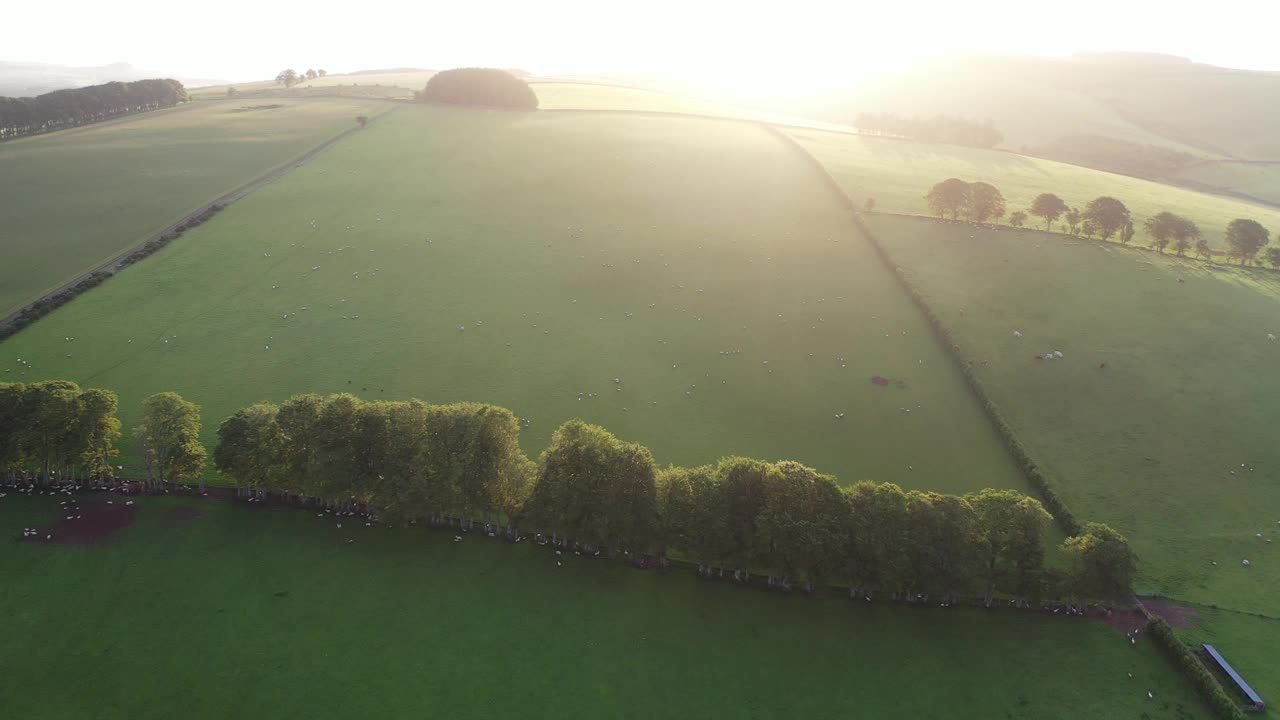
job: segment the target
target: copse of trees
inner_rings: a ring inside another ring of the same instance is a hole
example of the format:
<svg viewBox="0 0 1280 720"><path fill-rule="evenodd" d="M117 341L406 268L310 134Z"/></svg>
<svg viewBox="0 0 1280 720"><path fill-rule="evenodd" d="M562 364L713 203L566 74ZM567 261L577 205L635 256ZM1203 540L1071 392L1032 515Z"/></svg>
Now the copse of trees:
<svg viewBox="0 0 1280 720"><path fill-rule="evenodd" d="M457 68L437 73L430 78L422 91L415 93L415 99L420 102L427 102L498 107L527 110L538 109L538 98L526 82L505 70L490 68Z"/></svg>
<svg viewBox="0 0 1280 720"><path fill-rule="evenodd" d="M0 139L6 139L83 125L137 112L169 107L188 100L187 91L180 82L170 79L149 79L130 82L113 82L81 88L59 90L33 97L18 98L0 97Z"/></svg>
<svg viewBox="0 0 1280 720"><path fill-rule="evenodd" d="M939 114L930 118L906 117L891 113L859 113L852 123L859 132L870 134L889 135L926 142L960 145L983 148L991 148L1003 141L1003 135L990 121L979 123L964 119Z"/></svg>
<svg viewBox="0 0 1280 720"><path fill-rule="evenodd" d="M121 423L116 417L118 398L113 392L99 389L83 390L73 382L57 380L27 384L0 384L0 470L9 481L22 476L49 482L55 478L71 480L109 478L114 474L111 460L116 454L114 447L121 434Z"/></svg>
<svg viewBox="0 0 1280 720"><path fill-rule="evenodd" d="M1005 199L996 187L984 182L969 183L957 178L950 178L935 185L925 197L930 210L939 217L944 217L949 214L952 219L966 218L978 222L985 222L1003 217L1006 209Z"/></svg>
<svg viewBox="0 0 1280 720"><path fill-rule="evenodd" d="M1201 232L1196 224L1188 219L1167 211L1163 211L1147 219L1143 225L1144 231L1151 237L1151 247L1161 253L1172 244L1175 253L1179 256L1185 256L1186 251L1192 247L1192 243L1198 241L1202 236Z"/></svg>
<svg viewBox="0 0 1280 720"><path fill-rule="evenodd" d="M521 512L537 467L518 449L519 426L514 414L502 407L473 403L438 406L415 401L368 403L349 395L301 395L278 406L264 403L244 408L220 424L214 458L215 468L234 481L241 494L315 500L338 506L359 504L391 520L447 517L513 521Z"/></svg>

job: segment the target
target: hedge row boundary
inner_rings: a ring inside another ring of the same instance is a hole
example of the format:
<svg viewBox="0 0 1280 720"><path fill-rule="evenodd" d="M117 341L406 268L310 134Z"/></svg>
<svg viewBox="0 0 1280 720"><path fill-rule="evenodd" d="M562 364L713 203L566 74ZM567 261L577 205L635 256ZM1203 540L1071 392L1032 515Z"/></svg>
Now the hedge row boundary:
<svg viewBox="0 0 1280 720"><path fill-rule="evenodd" d="M1151 618L1147 627L1151 634L1197 690L1216 715L1224 720L1246 720L1246 715L1240 703L1234 701L1221 684L1187 646L1177 638L1176 634L1167 621L1160 617L1156 616Z"/></svg>
<svg viewBox="0 0 1280 720"><path fill-rule="evenodd" d="M111 278L117 272L150 256L181 236L185 231L202 224L227 206L216 202L191 215L110 264L110 269L99 269L27 305L13 315L0 329L0 342L11 337L53 311Z"/></svg>
<svg viewBox="0 0 1280 720"><path fill-rule="evenodd" d="M300 155L287 161L222 195L210 203L200 207L138 245L128 248L105 260L94 269L59 287L15 311L6 317L0 317L0 342L7 340L49 313L111 278L118 272L153 254L179 237L186 231L204 223L229 205L262 186L275 180L309 160L322 151L361 128L357 126L341 132ZM387 110L369 118L374 119L394 110Z"/></svg>
<svg viewBox="0 0 1280 720"><path fill-rule="evenodd" d="M761 123L761 127L775 136L809 164L832 193L836 195L851 213L853 224L869 242L884 265L896 279L925 317L937 340L941 343L964 377L969 388L982 407L986 416L1001 437L1007 449L1045 506L1068 536L1075 536L1081 532L1082 526L1058 494L1053 483L1017 437L1015 431L997 405L991 400L968 360L963 355L959 346L934 312L923 295L907 278L904 270L896 265L878 238L863 221L857 206L823 164L787 133L769 124Z"/></svg>

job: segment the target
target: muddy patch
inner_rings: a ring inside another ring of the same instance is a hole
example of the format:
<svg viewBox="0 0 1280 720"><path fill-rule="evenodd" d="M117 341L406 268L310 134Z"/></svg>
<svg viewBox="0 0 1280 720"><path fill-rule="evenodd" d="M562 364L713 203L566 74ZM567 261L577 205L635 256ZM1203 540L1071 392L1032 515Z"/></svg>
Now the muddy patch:
<svg viewBox="0 0 1280 720"><path fill-rule="evenodd" d="M20 539L29 542L88 545L105 543L116 533L132 524L136 518L136 508L130 501L122 499L111 501L104 500L81 502L73 500L67 501L60 511L64 515L55 523L46 527L25 529Z"/></svg>
<svg viewBox="0 0 1280 720"><path fill-rule="evenodd" d="M1187 627L1191 625L1198 613L1193 609L1180 606L1169 600L1161 598L1143 599L1143 603L1150 612L1164 619L1173 627L1179 629Z"/></svg>

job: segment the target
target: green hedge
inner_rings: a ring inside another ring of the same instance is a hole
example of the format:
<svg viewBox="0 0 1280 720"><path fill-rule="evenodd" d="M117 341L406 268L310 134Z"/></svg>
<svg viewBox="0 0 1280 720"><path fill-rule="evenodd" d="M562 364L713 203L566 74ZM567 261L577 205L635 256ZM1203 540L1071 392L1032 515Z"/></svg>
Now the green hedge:
<svg viewBox="0 0 1280 720"><path fill-rule="evenodd" d="M854 224L867 238L882 261L894 274L926 318L936 337L955 359L971 390L980 402L986 414L1001 436L1013 457L1049 512L1053 515L1065 533L1070 536L1079 535L1082 526L1058 495L1047 476L1037 465L1016 436L1012 428L998 408L989 398L970 363L963 358L960 348L919 291L908 280L901 269L894 264L879 240L858 214L858 207L824 166L791 136L773 126L761 124L814 166L820 177L853 214Z"/></svg>
<svg viewBox="0 0 1280 720"><path fill-rule="evenodd" d="M15 314L9 322L0 327L0 341L7 339L59 307L69 302L81 294L99 285L111 277L114 273L104 270L97 270L71 285L32 302ZM180 236L184 231L198 226L226 207L224 204L214 203L166 232L150 240L115 263L115 269L120 270L139 261L156 252Z"/></svg>
<svg viewBox="0 0 1280 720"><path fill-rule="evenodd" d="M1178 639L1172 628L1163 618L1154 617L1147 626L1151 634L1170 655L1174 662L1200 693L1206 702L1218 717L1227 720L1246 720L1246 716L1240 704L1232 699L1217 680L1205 667L1189 648Z"/></svg>

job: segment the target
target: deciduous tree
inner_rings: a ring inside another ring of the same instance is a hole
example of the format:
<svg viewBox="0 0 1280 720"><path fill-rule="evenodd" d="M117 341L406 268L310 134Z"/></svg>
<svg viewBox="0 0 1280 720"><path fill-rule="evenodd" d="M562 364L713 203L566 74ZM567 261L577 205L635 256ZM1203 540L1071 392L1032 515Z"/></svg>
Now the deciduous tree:
<svg viewBox="0 0 1280 720"><path fill-rule="evenodd" d="M945 217L948 213L953 219L957 219L965 207L968 198L969 184L957 178L949 178L934 185L925 197L926 201L931 212L939 217Z"/></svg>
<svg viewBox="0 0 1280 720"><path fill-rule="evenodd" d="M1082 213L1077 209L1073 207L1067 210L1062 217L1067 224L1070 235L1076 235L1079 231L1082 220Z"/></svg>
<svg viewBox="0 0 1280 720"><path fill-rule="evenodd" d="M1090 201L1084 212L1084 220L1094 228L1105 240L1124 229L1126 225L1131 225L1129 209L1120 201L1110 196L1102 196Z"/></svg>
<svg viewBox="0 0 1280 720"><path fill-rule="evenodd" d="M1253 260L1260 249L1267 244L1269 237L1269 231L1254 219L1235 219L1230 222L1226 230L1225 239L1231 256L1240 259L1242 265Z"/></svg>
<svg viewBox="0 0 1280 720"><path fill-rule="evenodd" d="M1058 218L1069 210L1067 204L1057 195L1050 193L1042 193L1034 199L1029 209L1030 214L1044 220L1046 232L1051 230L1052 225Z"/></svg>
<svg viewBox="0 0 1280 720"><path fill-rule="evenodd" d="M1003 217L1006 210L1005 200L999 190L993 185L980 181L969 184L964 203L965 214L971 220L978 222L985 222Z"/></svg>
<svg viewBox="0 0 1280 720"><path fill-rule="evenodd" d="M167 483L183 482L197 477L203 489L202 472L208 454L199 439L201 427L199 406L184 399L175 392L162 392L149 397L144 401L142 421L133 431L142 451L150 483L162 486Z"/></svg>
<svg viewBox="0 0 1280 720"><path fill-rule="evenodd" d="M1082 533L1063 542L1063 546L1070 559L1073 587L1080 596L1102 600L1125 601L1132 595L1132 581L1136 571L1136 559L1125 537L1105 524L1091 522L1086 525Z"/></svg>

